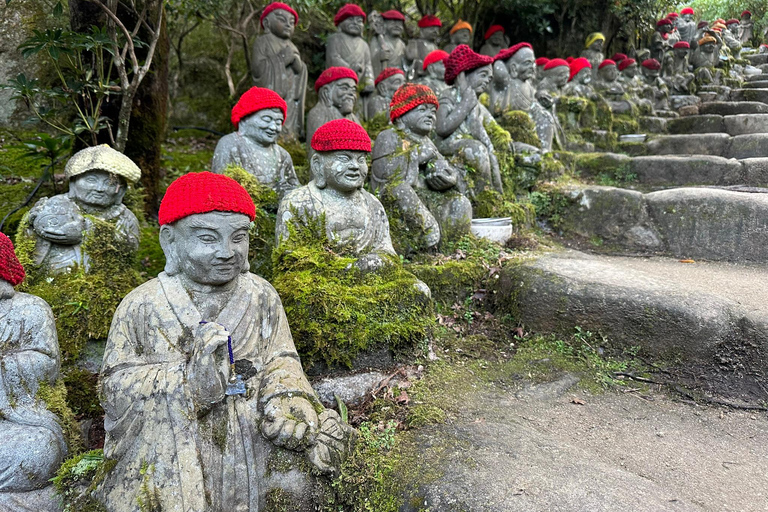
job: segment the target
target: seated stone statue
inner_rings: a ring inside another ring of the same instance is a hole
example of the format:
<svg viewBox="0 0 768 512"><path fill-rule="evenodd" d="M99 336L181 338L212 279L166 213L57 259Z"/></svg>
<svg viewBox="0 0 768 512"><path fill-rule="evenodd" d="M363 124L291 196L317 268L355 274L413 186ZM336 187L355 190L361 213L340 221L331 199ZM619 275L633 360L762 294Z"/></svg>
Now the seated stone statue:
<svg viewBox="0 0 768 512"><path fill-rule="evenodd" d="M390 10L379 14L375 11L371 13L370 20L375 33L369 41L373 72L374 76L378 76L386 67L393 67L404 69L405 45L402 36L405 31L405 16L397 10Z"/></svg>
<svg viewBox="0 0 768 512"><path fill-rule="evenodd" d="M706 35L709 30L709 22L702 20L697 24L697 28L695 37L695 41L697 42Z"/></svg>
<svg viewBox="0 0 768 512"><path fill-rule="evenodd" d="M499 53L503 49L508 47L510 43L508 38L506 37L504 28L500 25L491 25L484 35L484 43L481 47L479 53L486 56L493 57Z"/></svg>
<svg viewBox="0 0 768 512"><path fill-rule="evenodd" d="M397 90L391 101L390 117L395 127L381 132L375 140L370 183L372 189L386 206L391 215L404 220L409 231L418 234L418 246L405 248L406 252L435 248L441 240L447 238L456 239L469 232L472 216L472 204L461 192L465 186L461 174L440 153L430 137L436 118L438 100L433 91L424 85L406 84Z"/></svg>
<svg viewBox="0 0 768 512"><path fill-rule="evenodd" d="M459 19L455 25L451 28L449 33L450 37L449 43L444 46L443 49L446 53L450 53L457 46L461 44L471 45L473 30L471 24L463 20Z"/></svg>
<svg viewBox="0 0 768 512"><path fill-rule="evenodd" d="M70 158L65 168L65 175L69 180L69 191L65 194L39 200L28 214L25 235L35 238L34 263L40 266L42 272L59 273L69 271L77 265L89 271L91 264L89 255L82 250L82 243L93 226L90 218L113 222L115 226L114 237L130 251L137 251L139 243L139 227L137 217L121 203L129 183L137 182L142 172L128 157L106 145L84 148Z"/></svg>
<svg viewBox="0 0 768 512"><path fill-rule="evenodd" d="M306 185L287 194L279 206L276 225L277 247L289 239L291 222L303 222L316 221L324 216L327 239L332 246L328 248L339 254L358 258L356 265L362 271L374 271L387 264L387 258L396 254L391 241L387 216L379 200L362 188L367 177L368 170L367 157L371 150L371 141L364 129L348 120L340 119L325 124L316 131L311 141L314 152L310 160L313 179Z"/></svg>
<svg viewBox="0 0 768 512"><path fill-rule="evenodd" d="M365 12L358 6L354 4L346 4L339 9L334 18L334 24L339 28L337 32L328 36L326 44L326 68L337 67L344 67L352 70L356 73L358 81L361 85L361 94L367 95L374 91L374 77L369 46L362 37L366 16ZM308 133L306 138L310 139L312 135Z"/></svg>
<svg viewBox="0 0 768 512"><path fill-rule="evenodd" d="M162 511L265 510L266 496L275 489L299 503L311 499L309 476L293 468L288 472L268 468L268 462L283 449L305 454L312 466L324 474L337 470L347 448L349 429L334 411L324 409L303 373L281 302L272 285L248 271L249 226L255 215L255 206L244 188L227 176L204 172L186 174L170 184L159 209L160 242L166 257L166 270L127 295L114 315L104 355L100 394L105 412L105 457L115 461L114 469L107 474L98 492L110 512L134 512L143 501Z"/></svg>
<svg viewBox="0 0 768 512"><path fill-rule="evenodd" d="M563 59L556 58L549 61L544 67L543 75L538 87L538 93L545 92L551 94L560 94L564 86L568 83L570 76L570 67L568 62Z"/></svg>
<svg viewBox="0 0 768 512"><path fill-rule="evenodd" d="M318 102L309 112L307 118L307 139L311 140L314 133L320 126L332 120L344 118L359 124L358 118L354 113L357 97L357 74L349 68L331 67L322 72L315 83L315 90L318 94ZM311 156L312 148L308 148L308 156Z"/></svg>
<svg viewBox="0 0 768 512"><path fill-rule="evenodd" d="M752 13L748 10L744 10L741 15L741 19L739 25L739 30L740 30L738 38L743 47L749 45L751 40L753 36L753 31L754 23L752 19Z"/></svg>
<svg viewBox="0 0 768 512"><path fill-rule="evenodd" d="M67 453L66 441L56 416L47 410L44 402L37 397L41 385L53 385L59 374L59 349L53 314L47 303L36 296L15 292L14 287L23 281L25 273L15 254L13 245L6 235L0 233L0 510L7 512L52 512L60 510L59 500L54 494L50 481L61 464Z"/></svg>
<svg viewBox="0 0 768 512"><path fill-rule="evenodd" d="M254 40L251 59L251 72L254 85L274 91L286 101L286 110L282 135L296 140L304 135L304 116L305 96L308 77L306 64L302 61L298 50L291 40L299 17L295 10L283 3L273 2L267 6L261 14L260 23L265 33Z"/></svg>
<svg viewBox="0 0 768 512"><path fill-rule="evenodd" d="M669 110L669 89L660 76L661 64L655 59L646 59L641 66L642 80L644 85L641 93L641 97L648 100L652 103L654 110Z"/></svg>
<svg viewBox="0 0 768 512"><path fill-rule="evenodd" d="M668 46L670 47L681 40L680 35L677 28L680 17L678 13L672 12L667 15L666 19L670 21L672 25L672 29L668 35Z"/></svg>
<svg viewBox="0 0 768 512"><path fill-rule="evenodd" d="M535 83L538 84L542 80L545 66L551 60L546 57L538 57L535 62L536 69L535 78Z"/></svg>
<svg viewBox="0 0 768 512"><path fill-rule="evenodd" d="M405 83L405 74L400 68L385 68L377 77L375 81L376 90L376 94L369 98L367 105L367 114L366 118L369 120L374 118L377 113L382 113L389 117L389 106L392 96L398 88Z"/></svg>
<svg viewBox="0 0 768 512"><path fill-rule="evenodd" d="M431 88L435 94L439 95L448 87L445 83L444 79L445 73L445 60L448 58L449 54L442 50L434 50L425 57L423 64L423 70L426 74L422 76L419 82Z"/></svg>
<svg viewBox="0 0 768 512"><path fill-rule="evenodd" d="M656 22L656 30L652 36L649 48L651 53L649 57L660 62L663 61L664 55L668 49L670 49L673 43L669 42L670 34L674 28L671 20L665 18Z"/></svg>
<svg viewBox="0 0 768 512"><path fill-rule="evenodd" d="M739 19L730 19L726 21L726 29L722 34L724 42L735 58L738 58L742 48L742 44L740 40L740 32L741 32Z"/></svg>
<svg viewBox="0 0 768 512"><path fill-rule="evenodd" d="M597 32L589 35L585 42L585 46L581 53L581 57L585 58L591 63L592 76L593 80L597 79L599 65L605 60L605 56L603 52L603 48L605 43L605 36L601 33Z"/></svg>
<svg viewBox="0 0 768 512"><path fill-rule="evenodd" d="M597 94L591 84L592 80L592 71L590 62L585 57L580 57L571 62L570 67L570 73L568 82L562 91L564 95L569 96L581 97L593 100L597 99Z"/></svg>
<svg viewBox="0 0 768 512"><path fill-rule="evenodd" d="M628 58L621 61L617 66L620 73L619 79L627 90L635 88L640 85L640 80L638 76L639 67L636 60L632 58Z"/></svg>
<svg viewBox="0 0 768 512"><path fill-rule="evenodd" d="M440 30L442 23L440 19L433 15L427 14L421 18L417 24L419 28L419 33L418 37L409 41L406 50L406 59L409 69L415 79L426 74L423 64L425 57L433 51L438 49L436 42L440 36Z"/></svg>
<svg viewBox="0 0 768 512"><path fill-rule="evenodd" d="M690 7L686 7L681 10L680 17L677 21L677 30L680 36L680 41L688 42L690 45L696 41L696 32L697 28L696 23L693 19L695 14L693 9Z"/></svg>
<svg viewBox="0 0 768 512"><path fill-rule="evenodd" d="M256 178L262 184L275 191L280 198L287 192L299 186L299 182L295 172L290 154L276 143L277 139L281 132L286 115L286 103L277 93L268 89L254 87L242 95L232 111L232 122L238 131L224 136L218 143L213 155L212 168L213 173L223 173L230 164L241 167Z"/></svg>
<svg viewBox="0 0 768 512"><path fill-rule="evenodd" d="M598 67L598 79L596 80L594 88L597 93L605 99L612 112L621 114L631 112L633 103L626 98L627 92L623 84L619 80L619 71L615 62L611 59L605 59Z"/></svg>
<svg viewBox="0 0 768 512"><path fill-rule="evenodd" d="M690 95L690 86L694 79L693 73L691 73L688 58L690 50L690 46L688 42L684 41L680 41L673 46L673 50L666 55L663 67L663 78L673 95Z"/></svg>

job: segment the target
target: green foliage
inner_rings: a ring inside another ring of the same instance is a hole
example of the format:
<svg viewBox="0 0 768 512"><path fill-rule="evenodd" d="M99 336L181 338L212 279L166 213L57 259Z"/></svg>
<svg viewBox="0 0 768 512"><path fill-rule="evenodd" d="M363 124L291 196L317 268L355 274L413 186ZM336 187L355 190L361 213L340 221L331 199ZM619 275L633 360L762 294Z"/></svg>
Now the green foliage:
<svg viewBox="0 0 768 512"><path fill-rule="evenodd" d="M63 512L106 512L105 506L93 497L93 492L106 475L115 466L115 461L104 459L103 450L98 449L86 452L67 459L58 470L52 482L57 493L61 498L64 506Z"/></svg>
<svg viewBox="0 0 768 512"><path fill-rule="evenodd" d="M64 382L58 379L53 386L42 382L37 391L37 398L43 401L47 409L58 417L70 453L78 453L83 450L83 442L81 437L79 425L71 408L68 403L68 392Z"/></svg>
<svg viewBox="0 0 768 512"><path fill-rule="evenodd" d="M372 119L363 122L363 126L368 133L371 139L375 141L377 136L384 130L391 128L389 116L387 111L382 111L376 113Z"/></svg>
<svg viewBox="0 0 768 512"><path fill-rule="evenodd" d="M103 416L104 412L100 404L98 394L98 375L81 368L74 367L67 370L63 377L63 381L66 387L66 402L74 414L82 418L98 418Z"/></svg>
<svg viewBox="0 0 768 512"><path fill-rule="evenodd" d="M760 36L768 25L768 5L762 0L692 0L690 4L695 10L698 18L704 20L713 20L718 18L727 19L734 18L739 19L742 11L749 10L752 14L752 21L754 21L752 46L756 48L762 39Z"/></svg>
<svg viewBox="0 0 768 512"><path fill-rule="evenodd" d="M404 269L396 258L389 258L388 264L376 272L362 273L355 266L356 258L341 256L329 250L324 219L302 219L289 225L289 238L281 244L274 257L274 277L272 282L282 299L297 349L306 365L323 362L329 365L343 365L351 367L356 354L384 345L398 352L409 352L424 344L431 332L433 317L431 301L416 288L416 278Z"/></svg>
<svg viewBox="0 0 768 512"><path fill-rule="evenodd" d="M554 229L558 229L563 223L566 210L570 204L568 197L555 187L540 187L539 189L530 193L528 199L534 206L538 218L547 220Z"/></svg>
<svg viewBox="0 0 768 512"><path fill-rule="evenodd" d="M502 117L498 121L500 126L510 134L512 140L528 144L540 148L541 144L537 134L535 125L527 112L521 111L508 111L503 113Z"/></svg>

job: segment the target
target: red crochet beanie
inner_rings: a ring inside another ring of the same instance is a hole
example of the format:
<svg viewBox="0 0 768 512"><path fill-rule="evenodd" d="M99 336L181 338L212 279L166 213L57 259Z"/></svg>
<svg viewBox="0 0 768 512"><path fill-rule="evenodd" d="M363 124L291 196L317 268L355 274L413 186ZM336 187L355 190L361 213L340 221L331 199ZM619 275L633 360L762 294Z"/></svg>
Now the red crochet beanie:
<svg viewBox="0 0 768 512"><path fill-rule="evenodd" d="M551 60L545 57L540 57L536 59L535 64L537 67L540 66L546 66L547 63Z"/></svg>
<svg viewBox="0 0 768 512"><path fill-rule="evenodd" d="M667 18L671 20L671 19L678 18L679 16L679 14L675 12L672 12L667 15Z"/></svg>
<svg viewBox="0 0 768 512"><path fill-rule="evenodd" d="M565 59L569 66L574 60L574 57L570 56Z"/></svg>
<svg viewBox="0 0 768 512"><path fill-rule="evenodd" d="M656 24L656 27L659 28L666 25L672 25L672 21L666 18L664 19L658 20Z"/></svg>
<svg viewBox="0 0 768 512"><path fill-rule="evenodd" d="M658 60L651 58L652 59L647 59L643 61L641 65L647 69L652 70L659 70L661 69L661 65Z"/></svg>
<svg viewBox="0 0 768 512"><path fill-rule="evenodd" d="M503 33L505 32L504 28L500 25L492 25L486 32L483 39L487 40L495 33L500 31Z"/></svg>
<svg viewBox="0 0 768 512"><path fill-rule="evenodd" d="M686 49L690 49L690 44L686 41L679 41L673 45L673 49L680 49L684 48Z"/></svg>
<svg viewBox="0 0 768 512"><path fill-rule="evenodd" d="M409 83L400 87L394 94L390 104L390 118L393 123L398 118L421 104L430 103L439 108L439 103L437 97L430 87L420 84Z"/></svg>
<svg viewBox="0 0 768 512"><path fill-rule="evenodd" d="M602 69L607 66L616 66L616 62L614 60L610 59L605 59L599 64L598 69L598 70Z"/></svg>
<svg viewBox="0 0 768 512"><path fill-rule="evenodd" d="M13 244L9 238L4 234L0 232L0 279L8 282L14 287L23 281L25 277L25 271L23 267L20 263L15 253Z"/></svg>
<svg viewBox="0 0 768 512"><path fill-rule="evenodd" d="M690 7L686 7L681 10L681 15L694 15L694 9Z"/></svg>
<svg viewBox="0 0 768 512"><path fill-rule="evenodd" d="M739 24L740 22L739 20L735 19L730 19L726 21L726 26L734 24Z"/></svg>
<svg viewBox="0 0 768 512"><path fill-rule="evenodd" d="M568 67L569 63L565 60L560 58L554 58L556 59L549 60L546 64L544 68L545 71L550 70L557 67L564 66Z"/></svg>
<svg viewBox="0 0 768 512"><path fill-rule="evenodd" d="M618 65L618 70L622 71L634 64L636 64L636 60L632 58L626 58L621 61Z"/></svg>
<svg viewBox="0 0 768 512"><path fill-rule="evenodd" d="M352 4L346 4L339 9L334 18L334 25L338 26L341 22L350 17L363 17L365 21L366 16L365 12L358 5Z"/></svg>
<svg viewBox="0 0 768 512"><path fill-rule="evenodd" d="M591 63L584 57L580 57L573 60L570 65L570 74L569 81L572 81L578 73L584 69L592 69Z"/></svg>
<svg viewBox="0 0 768 512"><path fill-rule="evenodd" d="M380 14L383 19L405 21L405 16L400 12L396 10L389 10Z"/></svg>
<svg viewBox="0 0 768 512"><path fill-rule="evenodd" d="M274 2L266 6L260 17L260 24L263 29L263 21L266 16L270 13L275 10L284 10L288 12L293 15L294 19L294 24L298 24L299 17L296 11L286 4L281 2Z"/></svg>
<svg viewBox="0 0 768 512"><path fill-rule="evenodd" d="M437 62L443 61L449 57L448 53L442 50L434 50L427 55L424 60L423 65L423 70L427 70L428 66Z"/></svg>
<svg viewBox="0 0 768 512"><path fill-rule="evenodd" d="M353 79L358 84L358 78L356 73L351 69L344 67L331 67L323 71L316 81L314 87L316 93L322 87L334 81L347 78Z"/></svg>
<svg viewBox="0 0 768 512"><path fill-rule="evenodd" d="M417 24L419 28L436 27L442 27L442 23L439 18L431 14L427 14L420 19Z"/></svg>
<svg viewBox="0 0 768 512"><path fill-rule="evenodd" d="M627 58L627 55L622 53L615 53L611 58L614 62L618 63Z"/></svg>
<svg viewBox="0 0 768 512"><path fill-rule="evenodd" d="M403 75L404 77L405 73L401 69L392 67L388 67L383 70L376 78L373 85L378 85L380 82L397 74Z"/></svg>
<svg viewBox="0 0 768 512"><path fill-rule="evenodd" d="M191 215L215 211L241 213L249 217L252 222L255 217L255 206L252 199L246 190L235 180L227 176L204 171L197 173L188 173L178 178L169 185L161 202L158 215L159 224L164 225L172 223Z"/></svg>
<svg viewBox="0 0 768 512"><path fill-rule="evenodd" d="M231 119L232 124L237 128L240 120L245 117L260 110L271 108L277 108L281 110L283 114L283 125L287 114L287 105L284 99L278 94L270 89L257 87L253 87L242 95L232 110Z"/></svg>
<svg viewBox="0 0 768 512"><path fill-rule="evenodd" d="M493 63L493 58L488 56L478 54L471 49L468 45L463 44L457 46L450 54L445 63L445 83L451 86L461 72L468 72L473 70Z"/></svg>
<svg viewBox="0 0 768 512"><path fill-rule="evenodd" d="M506 60L514 56L517 52L523 48L528 48L533 50L532 45L526 42L522 42L514 45L506 49L499 51L497 55L494 57L494 61L502 60Z"/></svg>
<svg viewBox="0 0 768 512"><path fill-rule="evenodd" d="M744 10L741 15L742 18L748 15L749 16L751 17L752 15L751 11L747 10Z"/></svg>
<svg viewBox="0 0 768 512"><path fill-rule="evenodd" d="M702 29L703 28L708 27L709 23L708 21L700 21L697 26L698 29Z"/></svg>
<svg viewBox="0 0 768 512"><path fill-rule="evenodd" d="M319 127L312 136L310 145L313 150L322 152L342 150L371 152L371 141L369 136L362 126L347 119L342 118L330 121Z"/></svg>

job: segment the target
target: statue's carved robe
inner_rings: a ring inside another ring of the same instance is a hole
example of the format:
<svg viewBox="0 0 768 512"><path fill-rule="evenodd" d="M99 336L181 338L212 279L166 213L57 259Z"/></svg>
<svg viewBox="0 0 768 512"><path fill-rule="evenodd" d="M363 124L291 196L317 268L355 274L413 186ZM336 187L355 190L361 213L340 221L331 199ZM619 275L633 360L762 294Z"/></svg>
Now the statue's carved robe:
<svg viewBox="0 0 768 512"><path fill-rule="evenodd" d="M376 35L369 40L369 45L372 63L373 76L377 76L387 67L392 67L405 70L404 61L406 45L402 38L385 35ZM385 45L389 46L392 50L392 54L389 60L383 60L382 51Z"/></svg>
<svg viewBox="0 0 768 512"><path fill-rule="evenodd" d="M114 316L104 355L101 392L105 416L105 457L116 460L117 464L108 474L100 490L109 512L132 512L138 509L137 501L154 495L164 512L255 511L264 509L266 459L273 447L261 434L259 426L264 404L271 398L290 394L306 398L319 408L319 403L302 370L279 297L273 287L261 278L249 273L240 274L225 307L216 318L203 318L176 276L163 274L135 289L121 303ZM185 376L193 335L202 320L214 321L226 327L231 334L234 360L251 362L254 375L246 380L247 396L230 396L207 406L197 405Z"/></svg>
<svg viewBox="0 0 768 512"><path fill-rule="evenodd" d="M351 36L342 32L338 32L330 35L327 39L326 48L326 68L337 66L346 67L353 70L358 76L359 84L363 87L374 84L374 77L371 58L370 48L363 38L358 36Z"/></svg>

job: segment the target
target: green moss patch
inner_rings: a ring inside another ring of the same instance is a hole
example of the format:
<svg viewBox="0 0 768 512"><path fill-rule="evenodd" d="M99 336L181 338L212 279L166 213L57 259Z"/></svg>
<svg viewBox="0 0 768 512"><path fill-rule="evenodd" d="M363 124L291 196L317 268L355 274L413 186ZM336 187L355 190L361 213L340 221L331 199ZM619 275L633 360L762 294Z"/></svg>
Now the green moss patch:
<svg viewBox="0 0 768 512"><path fill-rule="evenodd" d="M84 447L80 432L79 425L71 408L68 403L68 392L63 380L59 380L52 386L44 383L38 388L37 397L45 403L47 409L58 417L70 453L78 453L82 451Z"/></svg>
<svg viewBox="0 0 768 512"><path fill-rule="evenodd" d="M527 112L521 111L506 111L498 120L499 125L509 133L512 140L528 144L537 147L542 147L537 134L535 125Z"/></svg>
<svg viewBox="0 0 768 512"><path fill-rule="evenodd" d="M103 450L93 450L72 457L66 460L59 469L52 481L57 493L61 498L64 506L64 512L107 512L107 508L93 496L95 490L110 470L114 468L116 461L104 459Z"/></svg>

